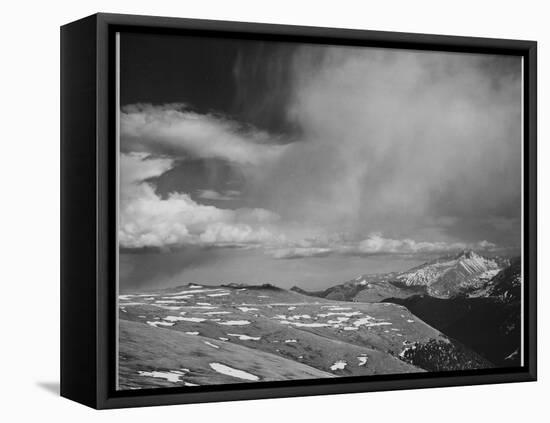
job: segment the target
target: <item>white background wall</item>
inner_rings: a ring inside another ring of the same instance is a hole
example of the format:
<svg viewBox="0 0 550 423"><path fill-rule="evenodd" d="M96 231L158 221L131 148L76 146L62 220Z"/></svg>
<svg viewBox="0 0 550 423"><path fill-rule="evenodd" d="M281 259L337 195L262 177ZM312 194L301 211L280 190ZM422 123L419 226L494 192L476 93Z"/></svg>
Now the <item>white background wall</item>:
<svg viewBox="0 0 550 423"><path fill-rule="evenodd" d="M550 230L545 217L549 216L550 154L548 139L550 48L549 14L542 1L488 1L472 0L449 1L405 0L381 1L303 1L295 0L257 1L235 0L166 1L120 0L78 1L11 1L3 3L1 30L1 127L0 168L1 260L0 389L0 418L4 421L104 421L209 422L310 421L329 422L358 421L457 422L490 420L500 422L541 421L548 416L549 370L545 355L548 351L549 292L547 288ZM97 11L245 21L524 39L535 39L539 44L539 382L531 383L269 400L95 412L57 396L59 338L59 26Z"/></svg>

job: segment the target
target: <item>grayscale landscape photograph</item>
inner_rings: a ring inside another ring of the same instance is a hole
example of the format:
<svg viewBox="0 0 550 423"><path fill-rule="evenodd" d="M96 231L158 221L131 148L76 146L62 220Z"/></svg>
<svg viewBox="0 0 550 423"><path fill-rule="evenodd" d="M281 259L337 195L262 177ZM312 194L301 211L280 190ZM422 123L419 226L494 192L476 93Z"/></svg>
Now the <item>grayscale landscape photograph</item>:
<svg viewBox="0 0 550 423"><path fill-rule="evenodd" d="M518 367L523 363L522 304L522 59L516 56L425 51L205 37L125 33L119 35L119 82L118 337L117 390L185 387L329 378Z"/></svg>

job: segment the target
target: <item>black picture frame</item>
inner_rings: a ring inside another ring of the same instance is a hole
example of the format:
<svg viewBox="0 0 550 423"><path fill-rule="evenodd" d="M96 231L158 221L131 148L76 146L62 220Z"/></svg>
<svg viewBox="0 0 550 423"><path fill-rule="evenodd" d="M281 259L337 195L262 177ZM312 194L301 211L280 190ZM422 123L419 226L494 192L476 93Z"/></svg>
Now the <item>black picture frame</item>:
<svg viewBox="0 0 550 423"><path fill-rule="evenodd" d="M345 393L532 381L537 377L536 267L537 255L536 189L537 45L535 41L526 41L294 26L126 15L99 13L61 27L61 396L98 409ZM114 369L116 302L114 286L116 268L116 149L112 140L115 132L114 33L126 30L149 33L178 34L362 46L518 55L524 58L524 276L524 366L517 368L403 375L390 375L210 386L119 391L114 390Z"/></svg>

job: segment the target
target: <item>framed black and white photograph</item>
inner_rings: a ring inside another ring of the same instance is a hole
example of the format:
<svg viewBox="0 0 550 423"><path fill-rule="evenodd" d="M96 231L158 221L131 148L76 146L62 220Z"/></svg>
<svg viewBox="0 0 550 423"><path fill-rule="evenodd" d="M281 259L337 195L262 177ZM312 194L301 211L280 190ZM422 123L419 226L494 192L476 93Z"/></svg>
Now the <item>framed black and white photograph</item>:
<svg viewBox="0 0 550 423"><path fill-rule="evenodd" d="M62 320L61 395L97 408L105 408L536 380L536 42L102 14L62 26Z"/></svg>

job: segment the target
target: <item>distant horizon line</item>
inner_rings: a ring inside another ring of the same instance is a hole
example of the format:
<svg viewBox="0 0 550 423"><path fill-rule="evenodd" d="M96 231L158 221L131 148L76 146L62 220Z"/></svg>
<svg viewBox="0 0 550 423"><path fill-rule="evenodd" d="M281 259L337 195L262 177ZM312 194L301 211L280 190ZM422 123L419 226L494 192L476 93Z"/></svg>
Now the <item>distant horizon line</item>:
<svg viewBox="0 0 550 423"><path fill-rule="evenodd" d="M359 279L363 277L405 273L422 265L444 258L449 258L453 257L457 258L470 252L476 253L478 255L487 258L492 258L499 257L511 260L522 256L520 255L509 255L503 256L496 255L489 257L480 253L473 249L464 249L457 253L451 253L439 255L424 263L403 271L398 271L363 273L350 278L344 281L334 282L326 288L322 288L311 290L301 288L300 283L296 282L289 289L274 282L260 282L256 283L238 282L221 283L209 282L205 283L187 282L175 285L171 285L143 288L134 287L127 290L119 286L119 295L124 295L124 291L133 293L140 292L147 293L155 290L165 290L176 289L182 287L193 287L216 288L220 287L235 288L274 288L287 291L292 291L294 287L307 292L314 292L323 291L329 288Z"/></svg>

